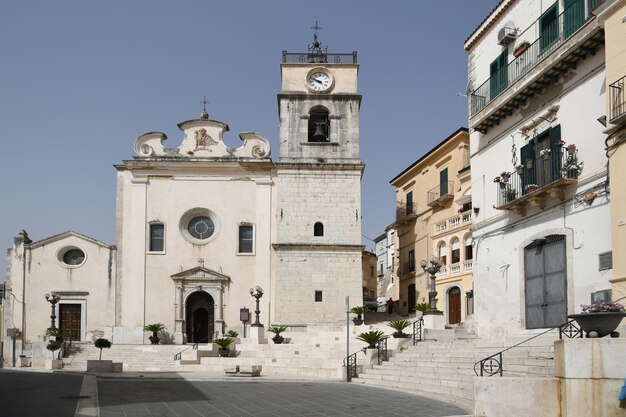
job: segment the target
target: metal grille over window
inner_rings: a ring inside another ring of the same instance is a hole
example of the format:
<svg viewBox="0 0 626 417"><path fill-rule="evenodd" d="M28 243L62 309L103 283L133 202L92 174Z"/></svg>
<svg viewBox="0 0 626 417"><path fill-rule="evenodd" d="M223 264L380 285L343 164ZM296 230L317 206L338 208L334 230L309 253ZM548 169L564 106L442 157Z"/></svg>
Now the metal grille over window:
<svg viewBox="0 0 626 417"><path fill-rule="evenodd" d="M612 269L612 251L608 251L610 252L601 253L598 255L599 261L599 271L607 270Z"/></svg>
<svg viewBox="0 0 626 417"><path fill-rule="evenodd" d="M322 291L315 291L315 302L322 302L323 300L323 296Z"/></svg>

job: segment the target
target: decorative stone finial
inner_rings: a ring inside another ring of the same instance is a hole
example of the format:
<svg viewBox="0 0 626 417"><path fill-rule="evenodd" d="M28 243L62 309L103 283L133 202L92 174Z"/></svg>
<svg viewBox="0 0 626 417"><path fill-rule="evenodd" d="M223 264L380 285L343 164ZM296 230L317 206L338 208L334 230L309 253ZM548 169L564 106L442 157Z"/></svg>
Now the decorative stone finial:
<svg viewBox="0 0 626 417"><path fill-rule="evenodd" d="M206 110L206 104L210 103L210 102L206 100L206 96L204 96L202 101L199 103L203 104L203 110L200 114L200 119L203 120L208 120L209 116L208 112Z"/></svg>

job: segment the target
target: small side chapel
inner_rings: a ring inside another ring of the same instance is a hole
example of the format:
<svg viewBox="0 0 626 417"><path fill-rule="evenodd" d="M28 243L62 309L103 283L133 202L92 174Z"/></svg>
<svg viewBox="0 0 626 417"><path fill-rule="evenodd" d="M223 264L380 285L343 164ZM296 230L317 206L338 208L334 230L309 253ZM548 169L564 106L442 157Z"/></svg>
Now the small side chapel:
<svg viewBox="0 0 626 417"><path fill-rule="evenodd" d="M278 160L272 161L269 141L257 132L240 133L241 147L229 148L222 139L230 126L210 118L205 109L198 118L178 124L183 140L176 146L162 133L152 132L141 135L135 140L133 157L116 165L116 244L108 244L71 230L33 242L25 230L16 235L8 254L5 326L13 331L17 353L28 356L33 342L40 340L51 325L50 305L45 294L56 295L54 326L68 332L73 341L90 342L102 336L117 344L147 344L150 334L142 329L149 323L164 323L168 343L180 344L207 341L230 330L242 332L254 320L255 300L250 294L258 288L264 295L260 298L261 324L309 327L345 322L345 297L362 302L361 183L364 165L360 159L359 116L361 97L357 89L357 53L332 54L317 40L317 24L313 43L305 53L282 53L281 90L278 96L280 122ZM5 343L4 359L10 367L12 344ZM250 321L242 323L240 313L243 308L250 310Z"/></svg>

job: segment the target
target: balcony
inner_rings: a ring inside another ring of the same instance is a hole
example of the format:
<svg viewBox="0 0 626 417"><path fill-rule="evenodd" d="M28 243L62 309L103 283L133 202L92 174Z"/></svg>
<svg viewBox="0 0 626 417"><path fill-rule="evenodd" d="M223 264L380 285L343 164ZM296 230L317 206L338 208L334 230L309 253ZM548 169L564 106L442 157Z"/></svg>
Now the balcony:
<svg viewBox="0 0 626 417"><path fill-rule="evenodd" d="M413 203L407 204L401 204L397 205L396 212L396 223L409 223L417 218L417 204Z"/></svg>
<svg viewBox="0 0 626 417"><path fill-rule="evenodd" d="M446 231L451 230L458 228L463 227L472 223L472 210L467 210L447 219L442 221L435 224L435 234L441 233Z"/></svg>
<svg viewBox="0 0 626 417"><path fill-rule="evenodd" d="M547 87L555 84L560 76L576 68L578 62L586 58L589 54L594 55L599 47L604 44L604 32L597 22L590 24L596 17L589 11L601 1L598 0L577 0L549 24L540 18L518 36L513 54L514 58L497 71L492 73L491 77L471 92L468 98L471 128L484 133L503 119L511 115L514 110L524 105L531 98L541 93ZM554 53L557 49L561 50L559 54Z"/></svg>
<svg viewBox="0 0 626 417"><path fill-rule="evenodd" d="M443 207L447 201L452 200L453 196L453 182L448 182L440 183L439 185L428 191L427 196L427 205L431 207Z"/></svg>
<svg viewBox="0 0 626 417"><path fill-rule="evenodd" d="M626 76L609 85L609 122L616 125L621 124L626 122L626 96L624 92L624 83L626 79Z"/></svg>
<svg viewBox="0 0 626 417"><path fill-rule="evenodd" d="M571 185L576 184L583 165L578 159L578 151L574 146L566 147L557 146L538 152L535 159L529 159L524 166L519 166L516 172L504 172L494 179L496 190L497 209L511 211L522 216L526 215L526 206L530 205L541 209L545 208L545 201L547 197L557 198L562 202L565 197L565 189Z"/></svg>

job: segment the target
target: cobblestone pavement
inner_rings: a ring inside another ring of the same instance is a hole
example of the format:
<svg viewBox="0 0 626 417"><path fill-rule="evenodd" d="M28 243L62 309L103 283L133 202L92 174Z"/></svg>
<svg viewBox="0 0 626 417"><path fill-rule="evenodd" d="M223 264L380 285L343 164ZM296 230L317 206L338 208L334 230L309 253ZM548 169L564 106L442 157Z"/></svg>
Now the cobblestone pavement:
<svg viewBox="0 0 626 417"><path fill-rule="evenodd" d="M243 416L247 417L292 416L415 416L432 417L466 415L463 410L453 405L419 396L388 390L351 384L331 382L317 382L301 380L283 381L256 379L203 380L129 379L107 379L97 378L97 386L100 417L158 417ZM90 414L81 414L79 409L77 416Z"/></svg>

